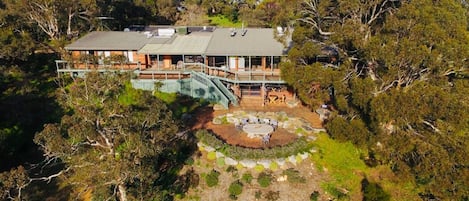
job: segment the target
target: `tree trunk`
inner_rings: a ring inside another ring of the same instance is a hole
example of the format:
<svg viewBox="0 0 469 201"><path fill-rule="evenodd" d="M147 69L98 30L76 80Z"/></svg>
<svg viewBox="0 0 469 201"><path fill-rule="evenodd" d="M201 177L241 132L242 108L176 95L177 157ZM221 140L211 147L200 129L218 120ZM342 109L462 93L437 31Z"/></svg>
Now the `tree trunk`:
<svg viewBox="0 0 469 201"><path fill-rule="evenodd" d="M118 187L119 197L119 201L127 201L126 189L124 185L123 184L119 184Z"/></svg>

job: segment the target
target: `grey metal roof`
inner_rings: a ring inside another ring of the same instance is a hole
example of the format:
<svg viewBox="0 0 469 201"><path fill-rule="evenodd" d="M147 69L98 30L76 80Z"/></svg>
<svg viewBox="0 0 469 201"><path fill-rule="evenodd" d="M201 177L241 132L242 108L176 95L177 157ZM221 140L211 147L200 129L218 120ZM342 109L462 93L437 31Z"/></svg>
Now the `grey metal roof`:
<svg viewBox="0 0 469 201"><path fill-rule="evenodd" d="M149 54L155 54L176 55L180 54L197 55L202 55L205 51L213 34L206 32L196 32L186 35L176 35L174 40L168 42L163 44L148 44L138 51L138 53Z"/></svg>
<svg viewBox="0 0 469 201"><path fill-rule="evenodd" d="M274 30L265 28L245 28L246 32L243 37L243 31L240 29L236 29L236 34L233 36L231 36L231 28L217 28L213 33L213 35L205 53L207 55L228 55L251 56L280 56L285 55L285 48L282 43L278 42L274 37Z"/></svg>
<svg viewBox="0 0 469 201"><path fill-rule="evenodd" d="M169 55L182 54L192 54L197 55L201 54L217 56L225 56L229 55L238 56L280 56L285 55L286 50L282 43L278 42L274 37L274 30L265 28L245 28L246 32L243 37L243 31L240 29L236 29L236 35L230 36L231 28L216 28L211 32L199 32L195 31L187 35L174 35L172 38L150 37L144 32L124 32L120 31L92 32L65 47L66 50L101 50L105 51L120 50L139 50L139 53L150 54L165 54Z"/></svg>
<svg viewBox="0 0 469 201"><path fill-rule="evenodd" d="M171 38L167 38L147 37L146 33L140 32L133 32L111 31L102 32L100 31L96 31L88 34L69 45L64 48L67 50L138 50L146 44L153 43L164 43L172 39Z"/></svg>

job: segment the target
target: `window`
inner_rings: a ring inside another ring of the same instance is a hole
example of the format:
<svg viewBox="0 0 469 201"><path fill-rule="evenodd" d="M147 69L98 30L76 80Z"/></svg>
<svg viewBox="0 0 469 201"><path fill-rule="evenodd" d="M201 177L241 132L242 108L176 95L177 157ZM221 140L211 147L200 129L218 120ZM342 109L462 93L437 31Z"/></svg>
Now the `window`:
<svg viewBox="0 0 469 201"><path fill-rule="evenodd" d="M133 51L125 51L124 50L123 55L127 57L127 59L129 62L133 62L134 60L133 55Z"/></svg>

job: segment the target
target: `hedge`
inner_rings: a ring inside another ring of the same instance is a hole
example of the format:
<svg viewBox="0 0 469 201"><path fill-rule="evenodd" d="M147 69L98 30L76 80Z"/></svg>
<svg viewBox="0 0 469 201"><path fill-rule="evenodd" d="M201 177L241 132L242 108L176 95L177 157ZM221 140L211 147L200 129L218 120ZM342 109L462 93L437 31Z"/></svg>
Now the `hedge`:
<svg viewBox="0 0 469 201"><path fill-rule="evenodd" d="M240 146L230 145L224 142L215 135L206 130L200 130L195 134L199 141L213 148L227 156L237 160L248 159L265 159L284 158L301 153L309 152L312 149L313 145L307 141L306 137L301 137L295 141L289 144L282 146L278 146L270 148L261 149L242 147Z"/></svg>

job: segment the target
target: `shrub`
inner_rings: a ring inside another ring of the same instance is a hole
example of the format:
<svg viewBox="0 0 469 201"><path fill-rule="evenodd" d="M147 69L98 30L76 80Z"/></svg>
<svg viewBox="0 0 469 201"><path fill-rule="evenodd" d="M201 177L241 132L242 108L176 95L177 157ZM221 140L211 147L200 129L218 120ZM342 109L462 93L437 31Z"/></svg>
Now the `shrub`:
<svg viewBox="0 0 469 201"><path fill-rule="evenodd" d="M242 181L248 184L250 184L253 178L253 176L248 172L243 174L241 180L242 178Z"/></svg>
<svg viewBox="0 0 469 201"><path fill-rule="evenodd" d="M219 157L221 158L217 158L216 162L218 166L219 166L221 167L225 165L225 160L224 159L226 158L222 157Z"/></svg>
<svg viewBox="0 0 469 201"><path fill-rule="evenodd" d="M315 192L311 193L310 197L310 201L317 201L319 197L319 195L320 195L318 191L313 191Z"/></svg>
<svg viewBox="0 0 469 201"><path fill-rule="evenodd" d="M290 168L283 171L284 176L285 175L287 175L287 178L290 183L305 183L306 181L306 179L305 178L301 176L299 171L292 168Z"/></svg>
<svg viewBox="0 0 469 201"><path fill-rule="evenodd" d="M292 155L296 155L299 153L309 152L312 148L312 144L308 142L305 137L301 137L295 141L289 144L282 146L277 146L272 148L266 149L257 149L234 146L225 143L221 140L217 138L214 134L210 133L206 130L201 130L196 133L196 137L203 143L214 148L228 156L237 160L246 159L255 159L278 158L284 158L288 157Z"/></svg>
<svg viewBox="0 0 469 201"><path fill-rule="evenodd" d="M255 193L255 197L256 199L260 199L262 196L262 192L260 191L256 191Z"/></svg>
<svg viewBox="0 0 469 201"><path fill-rule="evenodd" d="M227 167L225 171L230 173L235 172L237 172L238 171L235 166L230 165L230 166Z"/></svg>
<svg viewBox="0 0 469 201"><path fill-rule="evenodd" d="M272 162L269 167L270 170L275 171L279 168L278 164L276 162Z"/></svg>
<svg viewBox="0 0 469 201"><path fill-rule="evenodd" d="M238 176L238 168L237 170L235 166L231 166L231 164L225 171L229 173L231 173L231 174L234 178L238 178L239 174Z"/></svg>
<svg viewBox="0 0 469 201"><path fill-rule="evenodd" d="M261 173L260 173L258 178L257 180L260 186L263 187L268 187L271 183L272 179L272 175L269 173L263 172Z"/></svg>
<svg viewBox="0 0 469 201"><path fill-rule="evenodd" d="M188 157L185 161L185 164L188 165L192 166L194 164L194 160L191 156L189 159Z"/></svg>
<svg viewBox="0 0 469 201"><path fill-rule="evenodd" d="M209 152L207 155L207 159L211 160L215 160L216 158L216 153L214 152Z"/></svg>
<svg viewBox="0 0 469 201"><path fill-rule="evenodd" d="M218 179L219 175L221 174L215 170L213 170L205 176L205 179L208 186L211 187L218 185L219 180Z"/></svg>
<svg viewBox="0 0 469 201"><path fill-rule="evenodd" d="M361 183L362 185L363 199L364 201L375 200L379 200L386 201L390 200L390 195L382 189L382 187L378 184L369 182L366 178L364 179L363 179Z"/></svg>
<svg viewBox="0 0 469 201"><path fill-rule="evenodd" d="M237 196L241 194L243 189L243 184L238 180L233 182L230 185L228 190L230 194L230 198L233 197L233 198L237 199Z"/></svg>
<svg viewBox="0 0 469 201"><path fill-rule="evenodd" d="M258 164L258 165L255 166L254 169L259 172L261 172L265 169L263 165Z"/></svg>

